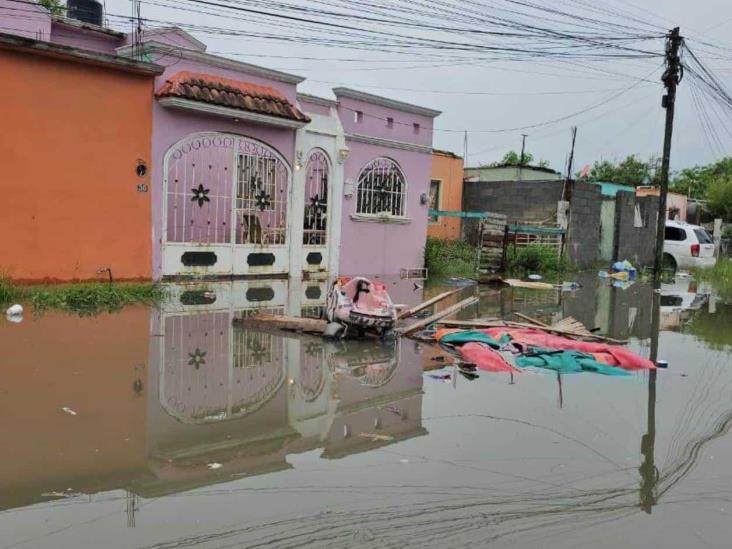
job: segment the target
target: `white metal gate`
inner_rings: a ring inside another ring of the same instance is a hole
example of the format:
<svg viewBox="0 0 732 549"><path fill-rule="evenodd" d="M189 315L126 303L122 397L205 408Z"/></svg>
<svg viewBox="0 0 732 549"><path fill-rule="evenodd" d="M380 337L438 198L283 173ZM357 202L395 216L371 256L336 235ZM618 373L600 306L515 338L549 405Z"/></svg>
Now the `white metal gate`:
<svg viewBox="0 0 732 549"><path fill-rule="evenodd" d="M163 275L209 274L222 275L285 273L289 272L289 255L287 245L289 229L288 206L290 199L291 170L278 152L263 143L247 137L218 133L204 133L187 137L169 150L164 160Z"/></svg>

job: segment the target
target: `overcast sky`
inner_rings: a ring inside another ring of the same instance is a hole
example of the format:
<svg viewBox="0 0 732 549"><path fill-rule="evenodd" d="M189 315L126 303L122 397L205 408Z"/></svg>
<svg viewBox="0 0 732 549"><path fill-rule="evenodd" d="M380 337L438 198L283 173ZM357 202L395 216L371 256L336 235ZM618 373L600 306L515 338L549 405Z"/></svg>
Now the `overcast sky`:
<svg viewBox="0 0 732 549"><path fill-rule="evenodd" d="M244 38L218 36L214 33L191 33L208 45L210 52L293 73L308 78L298 90L332 98L331 87L342 85L438 109L444 113L435 122L436 131L433 145L463 155L464 137L460 130L468 129L468 164L496 161L508 150L520 148L521 134L528 133L527 148L537 159L547 159L552 167L563 171L570 143L570 126L577 124L576 168L601 158L614 159L635 153L645 157L661 154L664 113L661 106L660 60L584 62L578 67L549 61L492 62L475 59L470 64L410 62L410 56ZM603 0L602 4L665 27L680 26L683 35L732 48L732 3L728 0ZM709 145L698 119L690 87L686 80L680 85L672 163L672 170L712 161L721 155ZM196 14L177 9L142 3L143 18L246 29L257 27L246 22ZM703 59L732 90L732 51L703 49ZM485 132L545 123L596 105L614 96L618 97L579 116L536 128L493 133ZM712 116L713 122L727 154L732 128ZM106 0L109 13L130 14L130 5L127 0ZM572 11L577 6L564 0L543 3ZM641 82L629 91L619 93L649 75L654 82ZM662 41L644 44L646 48L662 49ZM334 61L326 59L358 59L362 61ZM301 3L311 7L318 2Z"/></svg>

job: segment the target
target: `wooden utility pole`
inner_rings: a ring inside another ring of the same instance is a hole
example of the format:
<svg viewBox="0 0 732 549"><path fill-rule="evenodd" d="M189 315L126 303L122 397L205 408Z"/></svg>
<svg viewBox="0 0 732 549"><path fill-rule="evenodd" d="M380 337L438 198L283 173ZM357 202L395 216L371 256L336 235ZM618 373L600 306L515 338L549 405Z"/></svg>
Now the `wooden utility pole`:
<svg viewBox="0 0 732 549"><path fill-rule="evenodd" d="M521 181L522 179L522 172L524 164L525 158L525 145L527 134L522 134L522 145L519 163L519 175L518 180Z"/></svg>
<svg viewBox="0 0 732 549"><path fill-rule="evenodd" d="M678 26L667 34L666 47L666 69L663 75L662 80L666 89L666 94L663 98L662 106L666 109L666 119L660 183L660 189L657 224L657 235L654 266L654 287L659 289L661 280L661 272L665 234L666 208L669 182L670 158L675 109L676 89L683 76L683 71L680 60L680 49L683 42Z"/></svg>

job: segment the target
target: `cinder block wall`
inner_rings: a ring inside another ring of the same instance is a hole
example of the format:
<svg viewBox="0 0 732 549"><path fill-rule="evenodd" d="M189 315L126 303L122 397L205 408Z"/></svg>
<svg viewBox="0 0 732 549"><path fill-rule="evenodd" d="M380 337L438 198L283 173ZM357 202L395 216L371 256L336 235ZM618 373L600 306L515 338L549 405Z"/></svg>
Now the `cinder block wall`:
<svg viewBox="0 0 732 549"><path fill-rule="evenodd" d="M659 198L654 196L638 197L633 193L627 192L619 192L616 197L615 236L616 234L614 260L621 260L627 259L637 268L652 265L654 261L656 230ZM638 205L643 227L635 227L635 210L636 204Z"/></svg>
<svg viewBox="0 0 732 549"><path fill-rule="evenodd" d="M462 211L492 212L506 215L509 223L513 223L525 221L544 221L551 218L556 219L557 203L562 198L563 181L547 181L476 182L464 182ZM473 243L477 238L477 220L465 218L463 222L463 238Z"/></svg>
<svg viewBox="0 0 732 549"><path fill-rule="evenodd" d="M578 184L575 183L571 191L569 222L566 250L567 257L571 262L583 267L589 267L597 261L599 253L602 196L600 186L582 183Z"/></svg>

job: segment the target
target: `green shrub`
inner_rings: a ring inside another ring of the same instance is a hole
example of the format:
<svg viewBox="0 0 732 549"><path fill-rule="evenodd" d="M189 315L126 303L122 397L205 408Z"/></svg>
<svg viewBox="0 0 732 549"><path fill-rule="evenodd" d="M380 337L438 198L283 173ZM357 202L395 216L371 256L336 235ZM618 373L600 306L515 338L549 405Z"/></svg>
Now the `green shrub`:
<svg viewBox="0 0 732 549"><path fill-rule="evenodd" d="M506 256L507 269L509 272L530 273L557 273L565 270L566 266L563 261L559 258L555 248L546 247L538 244L532 244L525 247L515 247L509 245Z"/></svg>
<svg viewBox="0 0 732 549"><path fill-rule="evenodd" d="M425 266L429 271L430 276L445 277L472 277L476 276L477 260L477 248L461 240L444 240L428 236L425 248Z"/></svg>

